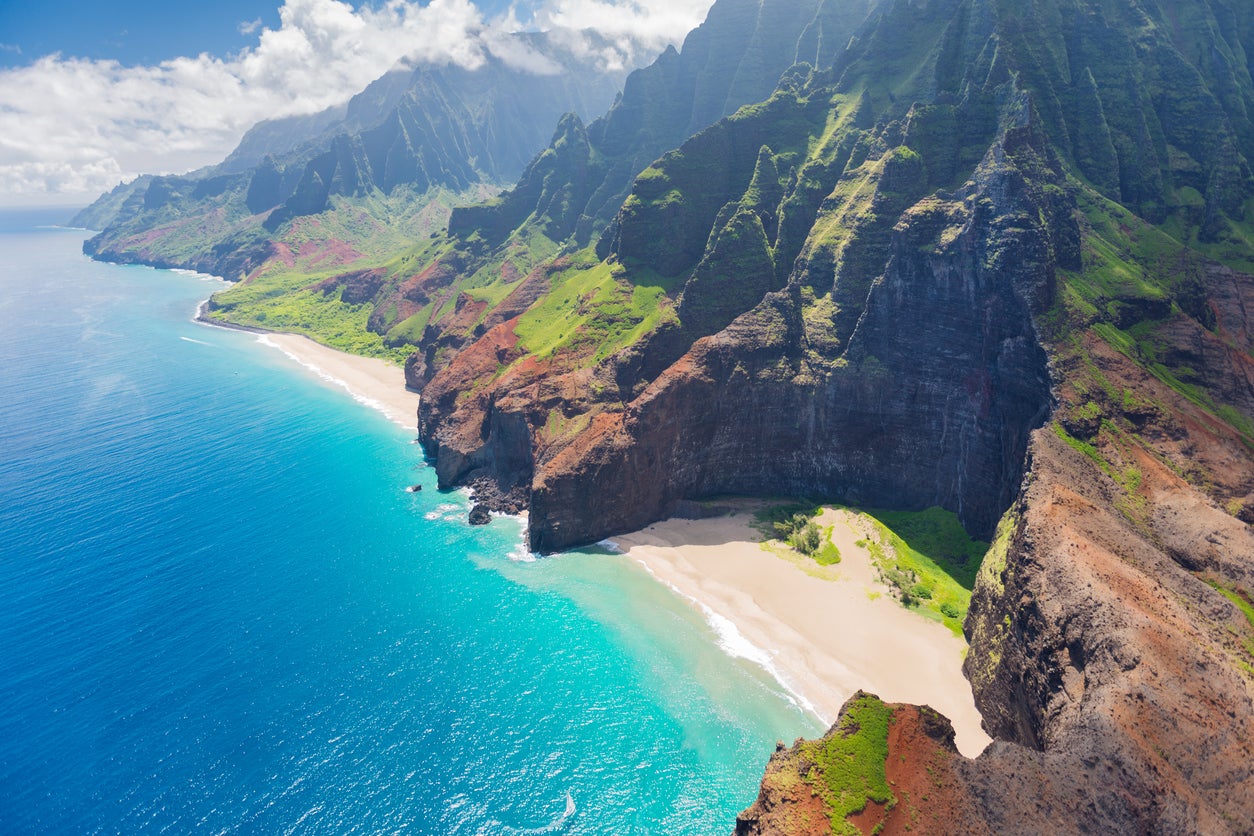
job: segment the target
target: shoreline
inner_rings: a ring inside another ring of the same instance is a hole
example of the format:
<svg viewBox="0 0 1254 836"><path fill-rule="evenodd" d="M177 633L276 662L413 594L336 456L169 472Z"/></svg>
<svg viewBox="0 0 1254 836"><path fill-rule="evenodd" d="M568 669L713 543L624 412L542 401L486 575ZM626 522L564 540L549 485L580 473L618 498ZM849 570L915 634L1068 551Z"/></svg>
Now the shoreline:
<svg viewBox="0 0 1254 836"><path fill-rule="evenodd" d="M420 395L406 387L403 369L378 358L364 357L325 346L303 335L219 322L205 317L206 300L200 303L194 321L206 327L221 328L255 334L259 343L278 350L300 366L313 373L326 385L346 391L356 401L381 413L390 420L410 430L416 430Z"/></svg>
<svg viewBox="0 0 1254 836"><path fill-rule="evenodd" d="M887 701L929 705L952 720L960 753L969 758L979 754L991 740L981 728L970 687L960 670L967 644L943 626L901 606L877 577L868 552L855 543L866 535L840 511L825 510L823 522L833 526L833 539L842 554L841 563L826 567L795 554L790 556L763 547L747 502L729 516L693 520L670 519L610 540L623 554L702 613L725 653L757 664L773 677L800 708L829 726L846 700L861 688ZM279 350L320 379L410 430L415 429L420 395L405 387L403 370L380 359L358 356L325 346L302 335L214 321L204 316L207 300L199 306L195 320L201 325L253 333L260 343Z"/></svg>
<svg viewBox="0 0 1254 836"><path fill-rule="evenodd" d="M970 686L960 670L967 644L942 625L902 606L877 578L867 549L855 545L863 536L856 518L844 511L824 510L822 522L833 526L833 539L842 554L841 563L823 567L808 558L764 548L749 511L742 508L730 516L693 520L670 519L610 540L620 551L701 611L727 653L750 660L768 671L802 708L830 726L845 701L861 688L887 701L928 705L948 717L954 725L958 749L966 758L978 755L992 740L983 732Z"/></svg>

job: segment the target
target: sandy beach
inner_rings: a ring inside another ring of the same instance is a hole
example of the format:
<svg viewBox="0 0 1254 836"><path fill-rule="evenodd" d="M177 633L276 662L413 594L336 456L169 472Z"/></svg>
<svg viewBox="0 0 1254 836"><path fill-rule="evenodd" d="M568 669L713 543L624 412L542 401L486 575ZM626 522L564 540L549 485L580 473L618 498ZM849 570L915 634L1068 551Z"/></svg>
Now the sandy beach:
<svg viewBox="0 0 1254 836"><path fill-rule="evenodd" d="M743 639L761 651L754 660L765 665L806 708L827 724L833 721L845 700L860 688L889 701L928 704L952 719L958 748L968 757L980 753L990 740L982 731L969 686L960 670L966 643L940 624L902 607L877 578L868 551L856 543L867 535L857 518L848 512L827 510L819 522L832 526L832 540L843 555L840 564L825 567L784 548L764 549L761 534L751 526L751 505L733 515L700 520L667 520L613 540L617 546L661 581L704 610L708 618L730 622ZM265 333L257 337L321 378L405 427L414 428L420 395L405 388L403 370L382 360L347 354L295 334Z"/></svg>
<svg viewBox="0 0 1254 836"><path fill-rule="evenodd" d="M403 370L381 359L358 356L327 347L301 335L278 333L267 333L259 336L261 342L279 349L291 359L318 375L324 382L347 391L352 397L365 405L383 412L388 418L408 428L416 428L420 394L406 389Z"/></svg>
<svg viewBox="0 0 1254 836"><path fill-rule="evenodd" d="M833 526L832 538L843 558L837 565L823 567L795 553L764 549L749 512L702 520L668 520L629 535L614 537L614 543L661 581L713 615L731 621L744 639L761 650L772 673L826 724L833 721L845 700L860 688L889 701L928 704L953 721L958 749L969 758L981 752L991 739L982 731L969 684L960 671L966 644L943 626L903 607L878 580L868 551L855 543L865 536L856 517L848 512L827 510L819 522Z"/></svg>

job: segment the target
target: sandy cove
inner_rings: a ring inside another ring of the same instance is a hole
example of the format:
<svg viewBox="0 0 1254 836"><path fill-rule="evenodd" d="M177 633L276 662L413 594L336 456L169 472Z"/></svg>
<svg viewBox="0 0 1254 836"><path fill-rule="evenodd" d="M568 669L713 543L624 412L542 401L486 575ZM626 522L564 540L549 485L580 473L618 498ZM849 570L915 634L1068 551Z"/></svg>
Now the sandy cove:
<svg viewBox="0 0 1254 836"><path fill-rule="evenodd" d="M970 686L960 671L966 644L941 624L904 608L878 579L868 551L855 543L865 537L854 514L826 509L820 523L833 526L832 539L843 557L840 563L826 568L789 550L767 551L749 513L698 520L668 520L631 534L613 538L620 549L677 592L733 623L744 638L770 656L775 675L825 723L831 723L847 698L860 688L889 701L930 705L953 721L958 749L969 758L981 752L991 740L981 729Z"/></svg>
<svg viewBox="0 0 1254 836"><path fill-rule="evenodd" d="M930 705L952 719L959 749L968 757L980 753L990 740L982 731L969 686L960 669L966 644L942 625L903 608L878 580L868 551L855 543L866 536L855 517L842 511L827 510L820 522L833 527L832 538L843 556L839 565L824 567L787 550L767 551L748 511L704 520L667 520L613 541L659 580L733 624L743 637L769 655L774 672L825 724L833 721L845 700L861 687L887 700ZM405 388L403 370L382 360L344 353L295 334L264 332L258 338L322 378L406 427L414 428L420 395Z"/></svg>

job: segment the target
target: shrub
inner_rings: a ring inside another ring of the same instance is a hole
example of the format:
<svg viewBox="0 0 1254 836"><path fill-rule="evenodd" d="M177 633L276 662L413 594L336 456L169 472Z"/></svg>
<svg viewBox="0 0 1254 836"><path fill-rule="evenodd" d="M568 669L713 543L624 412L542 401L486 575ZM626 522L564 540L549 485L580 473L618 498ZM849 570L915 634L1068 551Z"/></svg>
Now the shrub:
<svg viewBox="0 0 1254 836"><path fill-rule="evenodd" d="M807 555L813 555L820 548L822 537L818 526L812 522L807 522L789 538L789 543L798 551Z"/></svg>

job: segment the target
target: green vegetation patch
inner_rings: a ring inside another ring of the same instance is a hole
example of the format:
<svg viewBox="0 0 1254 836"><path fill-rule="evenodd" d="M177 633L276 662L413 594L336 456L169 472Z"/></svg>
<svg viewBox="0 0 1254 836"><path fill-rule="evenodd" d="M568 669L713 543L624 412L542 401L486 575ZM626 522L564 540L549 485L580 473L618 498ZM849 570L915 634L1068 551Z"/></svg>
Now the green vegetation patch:
<svg viewBox="0 0 1254 836"><path fill-rule="evenodd" d="M833 565L841 562L841 552L832 540L833 526L820 527L814 520L822 511L822 506L806 503L788 503L765 507L755 513L752 525L768 539L781 542L798 552L811 558L820 565Z"/></svg>
<svg viewBox="0 0 1254 836"><path fill-rule="evenodd" d="M287 293L249 306L243 310L229 309L226 316L219 316L220 312L212 312L211 317L236 324L304 335L333 348L358 355L381 358L400 364L413 349L410 345L386 347L382 336L369 330L367 324L373 306L369 304L349 305L342 303L336 295L328 296L316 291L305 290Z"/></svg>
<svg viewBox="0 0 1254 836"><path fill-rule="evenodd" d="M967 591L972 590L982 560L989 547L988 543L971 538L959 521L957 515L937 506L919 512L870 510L865 512L890 530L914 553L934 563Z"/></svg>
<svg viewBox="0 0 1254 836"><path fill-rule="evenodd" d="M904 605L946 625L956 636L961 635L977 573L990 544L970 538L954 514L936 506L920 512L872 510L863 513L871 521L877 537L863 541L884 582L890 586Z"/></svg>
<svg viewBox="0 0 1254 836"><path fill-rule="evenodd" d="M637 269L629 282L626 268L614 262L601 262L590 265L585 261L553 275L551 292L522 316L515 330L521 346L533 355L545 358L560 350L569 349L588 353L596 363L640 339L674 314L668 295L669 284L652 274Z"/></svg>
<svg viewBox="0 0 1254 836"><path fill-rule="evenodd" d="M1254 605L1243 591L1227 587L1214 580L1207 580L1208 584L1234 604L1244 615L1252 628L1254 628Z"/></svg>
<svg viewBox="0 0 1254 836"><path fill-rule="evenodd" d="M818 741L805 741L800 744L800 757L814 765L803 778L821 795L828 808L833 834L859 834L858 829L846 818L865 809L868 803L874 802L892 808L897 801L888 783L885 767L888 755L888 733L894 710L874 696L858 692L844 708L837 728Z"/></svg>

